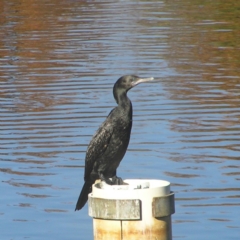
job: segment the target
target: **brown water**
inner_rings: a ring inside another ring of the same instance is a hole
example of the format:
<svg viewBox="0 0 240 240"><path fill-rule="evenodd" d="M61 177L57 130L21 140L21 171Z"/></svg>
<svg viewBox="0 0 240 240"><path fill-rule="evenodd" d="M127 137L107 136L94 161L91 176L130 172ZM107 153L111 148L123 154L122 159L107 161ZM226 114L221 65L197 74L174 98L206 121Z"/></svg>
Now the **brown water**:
<svg viewBox="0 0 240 240"><path fill-rule="evenodd" d="M140 85L129 92L134 108L134 122L129 149L118 171L118 175L124 178L151 178L169 180L172 184L172 189L176 195L176 212L173 216L173 239L240 239L240 143L240 53L240 2L234 0L198 1L80 1L54 0L38 1L2 0L0 4L1 13L0 18L0 177L1 192L0 205L0 224L1 240L20 239L92 239L92 221L87 212L87 206L80 212L74 212L75 203L83 183L83 171L85 152L92 135L115 104L112 95L112 86L121 75L133 73L145 77L155 77L156 81L150 84Z"/></svg>

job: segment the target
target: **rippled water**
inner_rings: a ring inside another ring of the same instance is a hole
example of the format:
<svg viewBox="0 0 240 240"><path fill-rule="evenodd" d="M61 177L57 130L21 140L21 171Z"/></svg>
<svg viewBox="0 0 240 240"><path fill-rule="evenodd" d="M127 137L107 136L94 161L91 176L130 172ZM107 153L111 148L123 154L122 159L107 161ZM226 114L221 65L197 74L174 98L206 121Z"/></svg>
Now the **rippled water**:
<svg viewBox="0 0 240 240"><path fill-rule="evenodd" d="M56 0L38 1L2 0L0 4L1 11L0 22L0 174L1 197L0 202L0 220L1 240L20 239L92 239L92 219L87 215L87 206L81 212L74 212L75 204L83 182L84 160L86 148L93 134L115 104L112 94L112 86L121 75L133 73L145 77L155 77L156 81L150 84L140 85L129 92L134 108L134 121L131 140L128 151L118 170L118 175L124 178L151 178L169 180L172 184L171 188L176 194L176 212L173 216L173 239L239 239L240 233L240 143L240 121L239 106L240 93L239 16L240 2L232 0L228 1L193 2L189 1L78 1Z"/></svg>

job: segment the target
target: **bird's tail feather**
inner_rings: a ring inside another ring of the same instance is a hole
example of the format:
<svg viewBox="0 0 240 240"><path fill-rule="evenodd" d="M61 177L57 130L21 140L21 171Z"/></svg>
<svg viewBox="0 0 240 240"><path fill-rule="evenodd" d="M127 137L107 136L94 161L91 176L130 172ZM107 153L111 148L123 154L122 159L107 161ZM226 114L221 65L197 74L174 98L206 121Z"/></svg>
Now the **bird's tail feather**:
<svg viewBox="0 0 240 240"><path fill-rule="evenodd" d="M92 192L92 186L93 182L89 181L85 181L85 182L82 189L77 202L76 206L75 211L78 210L82 209L83 207L86 203L88 199L88 194Z"/></svg>

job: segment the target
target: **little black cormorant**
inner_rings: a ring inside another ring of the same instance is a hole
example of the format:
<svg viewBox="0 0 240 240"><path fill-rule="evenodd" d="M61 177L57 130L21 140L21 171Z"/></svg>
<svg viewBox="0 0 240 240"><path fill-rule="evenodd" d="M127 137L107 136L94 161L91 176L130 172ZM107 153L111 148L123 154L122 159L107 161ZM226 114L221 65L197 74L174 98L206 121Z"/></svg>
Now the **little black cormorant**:
<svg viewBox="0 0 240 240"><path fill-rule="evenodd" d="M92 184L98 179L100 179L108 184L122 184L122 180L116 176L116 170L125 154L129 143L132 125L132 104L127 95L128 90L129 90L138 84L143 82L147 82L153 80L153 78L143 78L133 75L126 75L118 79L113 88L113 95L118 105L111 111L106 119L99 128L91 140L86 153L85 162L84 184L76 205L75 210L79 210L84 206L88 199L88 195L92 190Z"/></svg>

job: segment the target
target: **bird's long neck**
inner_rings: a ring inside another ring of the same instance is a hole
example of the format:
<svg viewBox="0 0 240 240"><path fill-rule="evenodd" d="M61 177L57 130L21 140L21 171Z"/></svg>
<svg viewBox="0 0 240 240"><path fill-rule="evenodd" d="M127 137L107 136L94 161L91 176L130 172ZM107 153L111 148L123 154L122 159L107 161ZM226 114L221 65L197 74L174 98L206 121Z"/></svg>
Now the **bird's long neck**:
<svg viewBox="0 0 240 240"><path fill-rule="evenodd" d="M127 92L125 91L119 91L116 93L114 93L114 97L117 103L119 108L121 108L122 111L127 113L131 119L132 117L132 104L130 100L127 95Z"/></svg>

